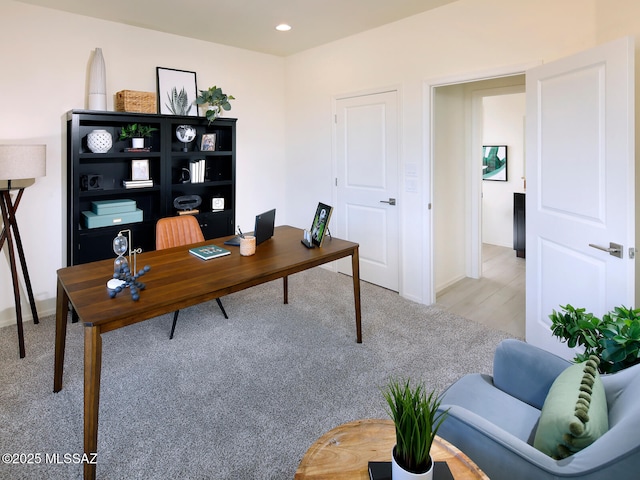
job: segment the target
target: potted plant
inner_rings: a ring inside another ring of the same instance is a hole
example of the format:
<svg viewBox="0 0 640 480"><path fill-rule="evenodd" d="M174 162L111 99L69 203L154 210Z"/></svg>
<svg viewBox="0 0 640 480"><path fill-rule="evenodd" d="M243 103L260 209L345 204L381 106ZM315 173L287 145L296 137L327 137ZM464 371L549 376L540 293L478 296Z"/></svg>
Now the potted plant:
<svg viewBox="0 0 640 480"><path fill-rule="evenodd" d="M151 134L158 129L147 125L136 124L135 124L130 124L122 127L120 134L119 140L124 141L122 140L132 139L132 148L144 148L144 137L151 137Z"/></svg>
<svg viewBox="0 0 640 480"><path fill-rule="evenodd" d="M200 90L200 94L196 100L196 105L208 105L205 115L210 124L221 114L223 110L229 111L231 108L230 100L236 100L232 95L228 95L222 92L221 88L214 86L206 90Z"/></svg>
<svg viewBox="0 0 640 480"><path fill-rule="evenodd" d="M396 437L396 443L392 452L392 480L411 479L433 479L433 463L430 454L432 444L440 426L448 414L448 410L444 411L438 411L440 404L440 397L433 391L427 395L425 387L421 383L412 388L409 380L402 382L391 380L383 392L388 405L388 411L395 425Z"/></svg>
<svg viewBox="0 0 640 480"><path fill-rule="evenodd" d="M582 362L588 359L592 354L600 358L599 372L604 373L613 373L633 365L640 363L640 309L630 309L623 306L618 307L606 314L600 319L589 313L583 308L574 308L572 305L560 306L561 312L554 311L550 314L552 334L564 341L572 348L579 346L585 347L584 353L577 353L574 362Z"/></svg>

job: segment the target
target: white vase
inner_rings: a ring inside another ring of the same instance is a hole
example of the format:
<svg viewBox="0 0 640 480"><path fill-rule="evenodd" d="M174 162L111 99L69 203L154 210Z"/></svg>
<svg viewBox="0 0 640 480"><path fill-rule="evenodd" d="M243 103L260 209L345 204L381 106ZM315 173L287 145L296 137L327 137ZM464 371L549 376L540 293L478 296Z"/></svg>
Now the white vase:
<svg viewBox="0 0 640 480"><path fill-rule="evenodd" d="M87 136L87 145L90 150L94 153L107 153L112 146L112 139L111 135L107 130L101 129L97 129L90 132Z"/></svg>
<svg viewBox="0 0 640 480"><path fill-rule="evenodd" d="M88 101L88 106L89 110L95 110L106 111L106 70L101 48L96 48L90 67L89 76Z"/></svg>
<svg viewBox="0 0 640 480"><path fill-rule="evenodd" d="M395 459L395 445L392 451L392 480L433 480L434 463L432 459L429 470L426 472L418 474L409 472L405 470L400 466L398 464Z"/></svg>
<svg viewBox="0 0 640 480"><path fill-rule="evenodd" d="M132 148L137 149L145 148L144 147L144 138L132 138Z"/></svg>
<svg viewBox="0 0 640 480"><path fill-rule="evenodd" d="M214 116L213 119L217 118L221 116L222 116L223 110L220 106L212 106L210 105L207 109L208 111L212 111L214 112Z"/></svg>

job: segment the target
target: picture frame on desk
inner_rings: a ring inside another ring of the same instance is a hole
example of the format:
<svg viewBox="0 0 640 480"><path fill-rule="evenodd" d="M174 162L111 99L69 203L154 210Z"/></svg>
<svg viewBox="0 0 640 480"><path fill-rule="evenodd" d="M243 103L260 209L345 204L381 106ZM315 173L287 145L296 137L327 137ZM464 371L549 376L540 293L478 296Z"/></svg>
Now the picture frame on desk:
<svg viewBox="0 0 640 480"><path fill-rule="evenodd" d="M170 115L193 116L198 117L198 109L195 103L197 96L197 91L196 72L186 71L162 67L156 67L157 77L157 85L158 113Z"/></svg>
<svg viewBox="0 0 640 480"><path fill-rule="evenodd" d="M311 229L311 238L312 244L318 247L321 247L327 232L333 208L330 206L320 202L317 207L314 217Z"/></svg>

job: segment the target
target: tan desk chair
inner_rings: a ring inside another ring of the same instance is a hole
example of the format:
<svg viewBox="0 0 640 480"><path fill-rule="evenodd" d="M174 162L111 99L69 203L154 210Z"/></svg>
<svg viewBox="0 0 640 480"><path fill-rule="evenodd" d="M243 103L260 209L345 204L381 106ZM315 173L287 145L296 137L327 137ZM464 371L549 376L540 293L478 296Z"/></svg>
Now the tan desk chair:
<svg viewBox="0 0 640 480"><path fill-rule="evenodd" d="M156 249L158 250L200 242L204 241L204 237L196 218L191 215L185 215L183 216L169 217L160 219L156 225ZM174 314L173 322L170 335L171 340L173 337L179 313L178 309ZM216 299L225 319L229 319L219 298Z"/></svg>

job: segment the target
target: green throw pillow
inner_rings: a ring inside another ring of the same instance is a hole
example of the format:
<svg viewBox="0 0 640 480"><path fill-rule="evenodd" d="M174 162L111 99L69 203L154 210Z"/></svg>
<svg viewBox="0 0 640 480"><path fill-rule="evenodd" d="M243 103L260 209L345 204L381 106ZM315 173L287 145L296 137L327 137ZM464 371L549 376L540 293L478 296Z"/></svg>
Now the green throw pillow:
<svg viewBox="0 0 640 480"><path fill-rule="evenodd" d="M608 413L605 392L597 369L599 362L598 357L592 355L588 361L570 366L556 378L545 400L534 440L534 447L555 459L565 458L588 446L608 430Z"/></svg>

